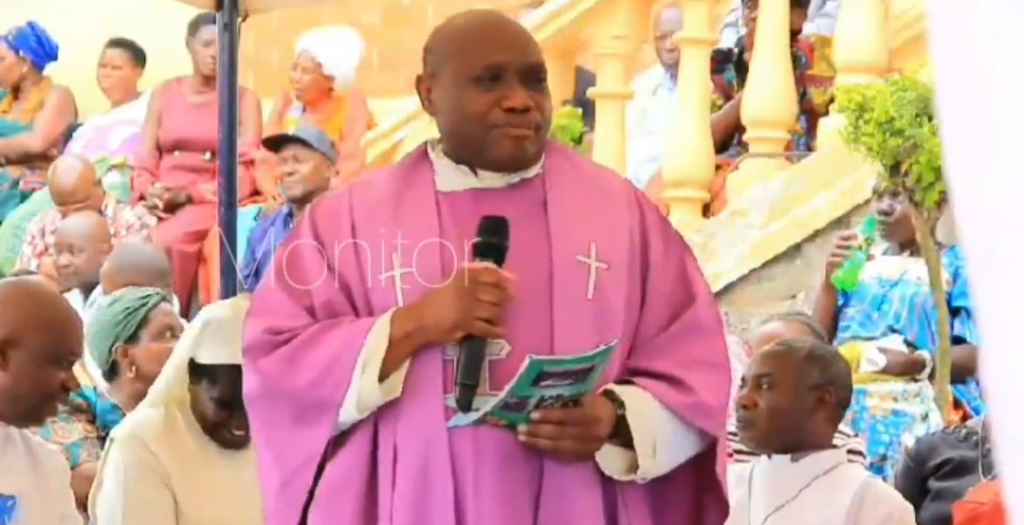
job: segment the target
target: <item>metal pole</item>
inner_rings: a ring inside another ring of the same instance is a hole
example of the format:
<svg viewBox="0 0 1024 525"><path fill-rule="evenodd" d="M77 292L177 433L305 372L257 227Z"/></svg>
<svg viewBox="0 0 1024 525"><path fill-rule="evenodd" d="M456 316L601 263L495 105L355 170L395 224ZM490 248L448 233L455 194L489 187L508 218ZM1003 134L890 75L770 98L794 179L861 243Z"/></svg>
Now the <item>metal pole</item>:
<svg viewBox="0 0 1024 525"><path fill-rule="evenodd" d="M238 162L238 76L240 0L220 0L219 23L218 91L220 139L218 161L219 194L218 203L218 214L220 234L220 293L222 299L233 297L238 293L240 276L236 270L236 261L240 261L237 251Z"/></svg>

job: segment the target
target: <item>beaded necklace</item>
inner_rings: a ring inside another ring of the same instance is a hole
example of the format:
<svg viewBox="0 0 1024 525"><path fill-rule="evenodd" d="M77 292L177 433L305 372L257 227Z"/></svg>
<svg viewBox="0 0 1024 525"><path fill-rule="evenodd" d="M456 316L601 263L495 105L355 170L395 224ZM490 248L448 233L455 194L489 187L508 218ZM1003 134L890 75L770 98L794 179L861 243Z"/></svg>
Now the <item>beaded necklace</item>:
<svg viewBox="0 0 1024 525"><path fill-rule="evenodd" d="M52 80L48 76L44 76L38 85L33 88L26 96L22 96L18 91L12 90L0 103L0 117L20 122L26 125L30 125L43 106L53 86Z"/></svg>

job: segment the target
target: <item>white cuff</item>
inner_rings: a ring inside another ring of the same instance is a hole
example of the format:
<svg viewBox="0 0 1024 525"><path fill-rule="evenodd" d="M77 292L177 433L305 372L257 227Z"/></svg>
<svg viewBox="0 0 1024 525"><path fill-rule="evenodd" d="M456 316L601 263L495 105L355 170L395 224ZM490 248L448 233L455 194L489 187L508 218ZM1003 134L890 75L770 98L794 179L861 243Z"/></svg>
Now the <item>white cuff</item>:
<svg viewBox="0 0 1024 525"><path fill-rule="evenodd" d="M914 351L914 354L922 356L926 363L923 371L915 376L916 379L920 381L929 381L934 365L934 361L930 352L923 350Z"/></svg>
<svg viewBox="0 0 1024 525"><path fill-rule="evenodd" d="M609 444L605 445L594 455L598 466L605 475L618 481L644 483L670 472L702 451L710 441L704 433L688 423L678 418L647 391L636 385L609 385L604 388L613 390L622 400L625 406L625 416L632 432L634 451Z"/></svg>
<svg viewBox="0 0 1024 525"><path fill-rule="evenodd" d="M395 309L391 309L377 319L368 332L356 363L351 381L338 416L337 433L346 430L371 414L380 407L401 395L410 362L405 362L383 382L378 380L390 339L391 331L391 320Z"/></svg>

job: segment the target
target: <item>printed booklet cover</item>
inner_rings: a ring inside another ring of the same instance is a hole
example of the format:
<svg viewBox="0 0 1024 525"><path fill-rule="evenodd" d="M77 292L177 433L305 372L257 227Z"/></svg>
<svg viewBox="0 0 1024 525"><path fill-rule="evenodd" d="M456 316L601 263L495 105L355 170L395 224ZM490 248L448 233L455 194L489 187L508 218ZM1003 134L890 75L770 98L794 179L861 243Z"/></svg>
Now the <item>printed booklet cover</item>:
<svg viewBox="0 0 1024 525"><path fill-rule="evenodd" d="M489 403L477 410L465 413L458 413L449 420L448 427L455 428L488 422L514 428L529 421L529 414L537 409L571 407L577 405L582 398L594 391L612 352L619 342L614 341L598 347L582 355L566 356L528 356L517 374L504 390Z"/></svg>

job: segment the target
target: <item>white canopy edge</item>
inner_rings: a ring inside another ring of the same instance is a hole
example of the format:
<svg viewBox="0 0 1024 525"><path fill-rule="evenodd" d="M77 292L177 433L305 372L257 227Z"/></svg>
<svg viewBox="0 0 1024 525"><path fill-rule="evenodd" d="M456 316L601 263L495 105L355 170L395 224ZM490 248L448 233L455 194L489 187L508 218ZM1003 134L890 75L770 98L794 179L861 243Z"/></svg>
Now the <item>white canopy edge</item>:
<svg viewBox="0 0 1024 525"><path fill-rule="evenodd" d="M315 5L324 4L330 0L239 0L239 9L242 14L254 15L259 14L286 9L311 7ZM191 6L204 11L218 11L218 0L174 0L180 3Z"/></svg>

